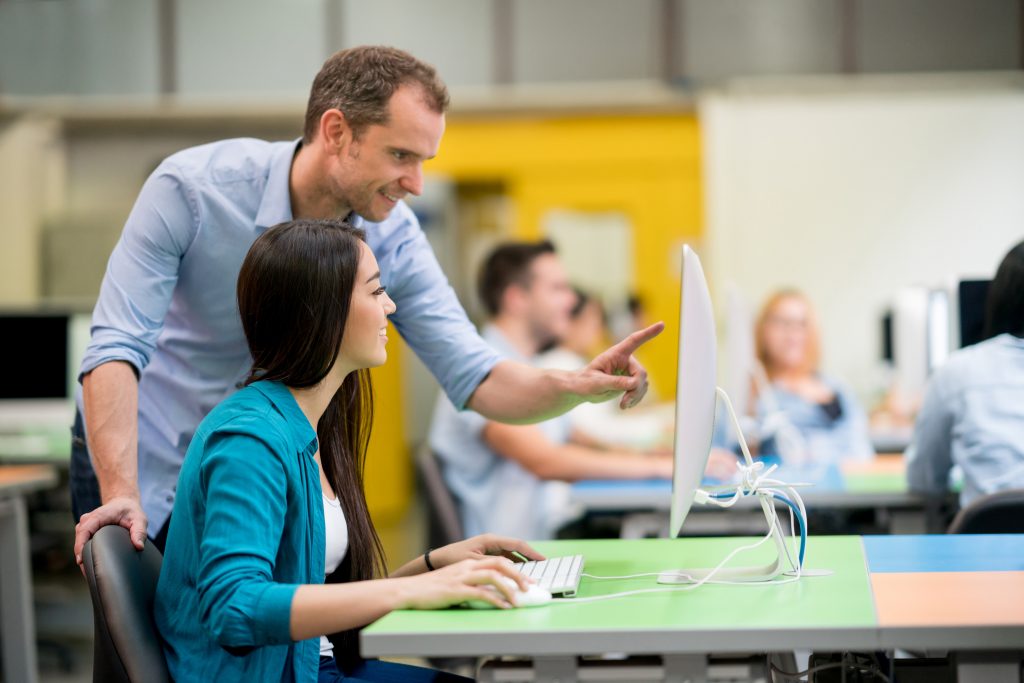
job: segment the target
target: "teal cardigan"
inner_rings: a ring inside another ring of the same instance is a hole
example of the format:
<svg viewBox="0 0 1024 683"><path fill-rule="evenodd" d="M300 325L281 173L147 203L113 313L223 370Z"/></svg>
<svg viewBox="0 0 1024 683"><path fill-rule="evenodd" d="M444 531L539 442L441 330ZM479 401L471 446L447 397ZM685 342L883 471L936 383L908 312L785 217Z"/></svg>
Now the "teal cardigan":
<svg viewBox="0 0 1024 683"><path fill-rule="evenodd" d="M246 387L218 405L199 426L185 456L178 483L155 604L155 616L171 675L177 681L316 681L319 661L319 638L292 642L289 630L291 603L298 585L324 583L325 533L320 476L314 456L318 447L315 432L285 385L264 381Z"/></svg>

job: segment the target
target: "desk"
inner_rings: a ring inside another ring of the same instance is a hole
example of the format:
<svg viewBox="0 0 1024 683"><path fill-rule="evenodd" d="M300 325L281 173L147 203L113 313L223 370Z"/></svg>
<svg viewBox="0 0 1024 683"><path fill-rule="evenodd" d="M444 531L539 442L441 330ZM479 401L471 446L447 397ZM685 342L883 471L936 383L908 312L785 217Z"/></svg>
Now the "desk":
<svg viewBox="0 0 1024 683"><path fill-rule="evenodd" d="M926 531L928 524L925 515L933 501L930 497L909 491L905 475L905 464L901 454L886 454L865 462L800 466L781 466L772 474L774 478L793 483L800 482L813 483L812 487L799 489L808 509L852 510L857 509L885 509L893 518L893 530L901 533ZM671 506L671 482L663 480L629 481L607 481L589 480L575 483L571 488L571 500L590 512L656 513L664 518ZM711 506L692 506L690 515L735 515L738 510L760 511L759 502L752 497L740 501L727 512Z"/></svg>
<svg viewBox="0 0 1024 683"><path fill-rule="evenodd" d="M57 480L55 468L47 465L26 465L22 466L0 466L0 634L2 641L4 680L34 683L38 678L32 595L27 513L23 496L28 493L53 486Z"/></svg>
<svg viewBox="0 0 1024 683"><path fill-rule="evenodd" d="M565 676L575 671L576 656L614 653L663 655L689 671L706 664L706 653L782 652L803 649L822 651L917 649L923 648L985 653L1002 662L1020 662L1024 635L1024 536L988 536L878 537L830 536L811 538L807 553L808 569L830 569L834 574L776 586L739 586L707 585L692 591L644 594L591 603L560 602L539 608L504 611L447 610L430 612L400 611L389 615L362 631L362 650L366 656L537 656ZM587 572L600 575L632 574L673 568L710 566L749 538L685 538L671 539L555 541L535 544L547 555L584 554ZM579 598L655 586L653 578L605 581L583 578ZM751 564L769 561L771 550L767 543L736 561ZM970 591L970 600L959 600L956 593L929 593L939 583ZM998 681L998 663L983 664L985 680ZM956 560L973 556L974 564Z"/></svg>

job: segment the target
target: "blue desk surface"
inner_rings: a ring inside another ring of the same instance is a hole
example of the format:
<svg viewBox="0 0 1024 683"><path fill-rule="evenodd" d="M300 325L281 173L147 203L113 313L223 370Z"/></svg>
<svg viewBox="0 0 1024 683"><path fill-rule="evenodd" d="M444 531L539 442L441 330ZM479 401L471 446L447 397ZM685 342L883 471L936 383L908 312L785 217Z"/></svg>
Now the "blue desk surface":
<svg viewBox="0 0 1024 683"><path fill-rule="evenodd" d="M781 466L772 473L771 477L791 483L811 483L818 492L837 492L846 490L846 481L839 467L833 464L800 467L792 466ZM573 484L573 490L593 494L621 492L627 490L634 492L644 492L663 497L669 496L671 492L671 482L666 480L583 480ZM708 486L718 486L729 482L706 478L701 485Z"/></svg>
<svg viewBox="0 0 1024 683"><path fill-rule="evenodd" d="M869 571L873 573L920 572L1020 571L1024 570L1024 535L939 535L864 536L863 541Z"/></svg>

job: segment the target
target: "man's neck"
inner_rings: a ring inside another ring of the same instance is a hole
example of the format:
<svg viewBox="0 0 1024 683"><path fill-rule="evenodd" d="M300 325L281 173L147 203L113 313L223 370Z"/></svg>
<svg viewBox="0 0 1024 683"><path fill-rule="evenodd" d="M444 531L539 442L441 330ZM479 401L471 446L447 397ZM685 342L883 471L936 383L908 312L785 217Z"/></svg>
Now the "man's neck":
<svg viewBox="0 0 1024 683"><path fill-rule="evenodd" d="M507 315L500 315L492 320L492 324L499 329L511 346L525 358L531 358L539 352L540 344L530 333L529 327L525 320L521 320Z"/></svg>
<svg viewBox="0 0 1024 683"><path fill-rule="evenodd" d="M344 218L350 211L350 207L338 202L329 189L324 168L326 163L324 150L315 142L302 145L293 158L289 178L289 190L293 219L311 219Z"/></svg>

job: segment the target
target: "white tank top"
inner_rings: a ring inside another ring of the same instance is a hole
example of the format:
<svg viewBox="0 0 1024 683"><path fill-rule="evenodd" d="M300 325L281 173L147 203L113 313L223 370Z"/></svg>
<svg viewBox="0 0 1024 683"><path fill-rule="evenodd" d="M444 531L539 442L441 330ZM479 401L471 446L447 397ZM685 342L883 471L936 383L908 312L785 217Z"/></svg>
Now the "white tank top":
<svg viewBox="0 0 1024 683"><path fill-rule="evenodd" d="M348 538L347 525L339 498L331 499L324 492L323 497L323 503L326 537L325 560L325 577L337 569L343 560L348 549ZM321 636L320 643L320 657L333 657L333 646L326 636Z"/></svg>

